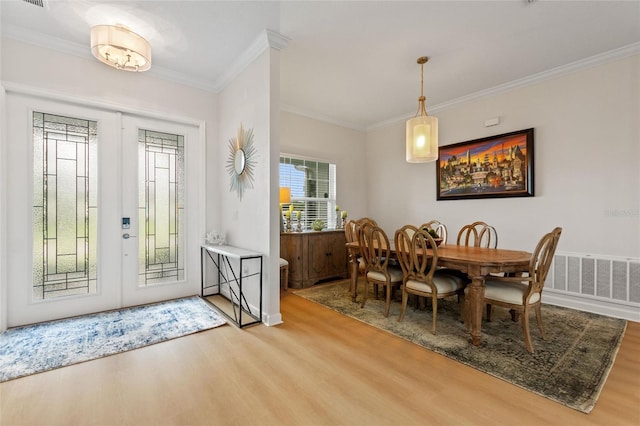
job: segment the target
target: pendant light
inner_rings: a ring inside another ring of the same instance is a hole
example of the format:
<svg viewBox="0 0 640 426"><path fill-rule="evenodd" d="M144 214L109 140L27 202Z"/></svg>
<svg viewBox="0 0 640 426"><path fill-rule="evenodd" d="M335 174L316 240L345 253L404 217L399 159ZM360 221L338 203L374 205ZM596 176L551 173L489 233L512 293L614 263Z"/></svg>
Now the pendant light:
<svg viewBox="0 0 640 426"><path fill-rule="evenodd" d="M416 62L421 65L421 93L419 99L419 103L418 110L415 117L407 121L406 126L406 161L412 163L417 163L432 162L438 160L438 120L436 117L428 116L426 112L425 102L426 98L423 94L423 70L424 64L428 61L428 57L420 57Z"/></svg>

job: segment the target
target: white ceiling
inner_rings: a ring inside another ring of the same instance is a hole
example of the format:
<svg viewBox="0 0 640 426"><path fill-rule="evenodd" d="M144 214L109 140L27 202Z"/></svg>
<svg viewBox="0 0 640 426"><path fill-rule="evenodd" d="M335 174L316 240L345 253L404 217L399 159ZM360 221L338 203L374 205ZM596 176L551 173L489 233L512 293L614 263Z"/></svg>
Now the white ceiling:
<svg viewBox="0 0 640 426"><path fill-rule="evenodd" d="M640 41L640 1L318 1L146 1L46 0L44 9L19 0L2 0L0 10L3 35L90 58L90 27L100 24L124 24L149 40L153 51L153 66L149 73L183 82L215 92L221 88L241 57L267 29L290 39L281 52L281 99L283 108L361 129L415 113L420 89L420 66L415 62L419 56L429 56L424 77L428 111L433 107L621 48L637 48Z"/></svg>

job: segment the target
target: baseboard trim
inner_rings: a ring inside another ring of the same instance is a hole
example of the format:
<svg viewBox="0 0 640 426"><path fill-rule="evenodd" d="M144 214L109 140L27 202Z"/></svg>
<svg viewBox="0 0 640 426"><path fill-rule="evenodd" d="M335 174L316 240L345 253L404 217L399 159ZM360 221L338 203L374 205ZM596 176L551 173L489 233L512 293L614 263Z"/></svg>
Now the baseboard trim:
<svg viewBox="0 0 640 426"><path fill-rule="evenodd" d="M610 301L576 296L561 292L555 291L552 289L545 289L543 293L543 303L575 309L607 316L629 320L629 321L640 322L640 311L637 306L632 306L624 304L618 304Z"/></svg>
<svg viewBox="0 0 640 426"><path fill-rule="evenodd" d="M282 317L281 313L273 314L267 314L263 313L263 323L268 326L273 326L278 325L283 323Z"/></svg>

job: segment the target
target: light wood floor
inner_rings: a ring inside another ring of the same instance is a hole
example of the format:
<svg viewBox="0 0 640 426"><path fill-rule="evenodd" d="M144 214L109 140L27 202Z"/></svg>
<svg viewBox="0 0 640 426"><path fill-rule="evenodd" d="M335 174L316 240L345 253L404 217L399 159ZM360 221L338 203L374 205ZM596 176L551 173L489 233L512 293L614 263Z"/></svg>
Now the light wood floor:
<svg viewBox="0 0 640 426"><path fill-rule="evenodd" d="M1 425L147 425L171 424L183 425L473 425L640 425L640 324L630 322L616 361L599 400L591 414L585 415L443 357L403 340L295 296L289 291L281 300L285 324L274 327L260 325L241 330L230 325L137 350L0 384L1 409L0 420Z"/></svg>

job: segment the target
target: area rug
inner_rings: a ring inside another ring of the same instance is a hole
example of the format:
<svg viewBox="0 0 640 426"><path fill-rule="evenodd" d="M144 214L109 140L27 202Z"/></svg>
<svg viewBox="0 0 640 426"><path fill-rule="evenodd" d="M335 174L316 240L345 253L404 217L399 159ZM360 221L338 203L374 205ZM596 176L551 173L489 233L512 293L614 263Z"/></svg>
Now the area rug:
<svg viewBox="0 0 640 426"><path fill-rule="evenodd" d="M507 309L493 307L492 322L483 321L482 329L483 337L481 345L477 347L471 346L469 334L460 320L460 307L455 297L438 300L437 335L431 334L431 311L430 302L425 310L420 310L409 304L403 322L397 322L400 309L400 292L396 291L388 319L383 316L385 304L382 296L378 301L371 292L363 309L359 308L363 286L360 279L358 303L352 303L349 291L349 279L296 291L295 294L403 338L438 353L584 413L589 413L594 406L614 361L626 327L627 321L549 305L542 305L542 315L547 340L542 340L533 314L531 318L531 334L534 350L532 355L526 351L520 323L513 323Z"/></svg>
<svg viewBox="0 0 640 426"><path fill-rule="evenodd" d="M0 382L54 369L142 347L220 326L226 323L222 316L199 297L189 297L155 304L117 310L9 329L0 335Z"/></svg>

